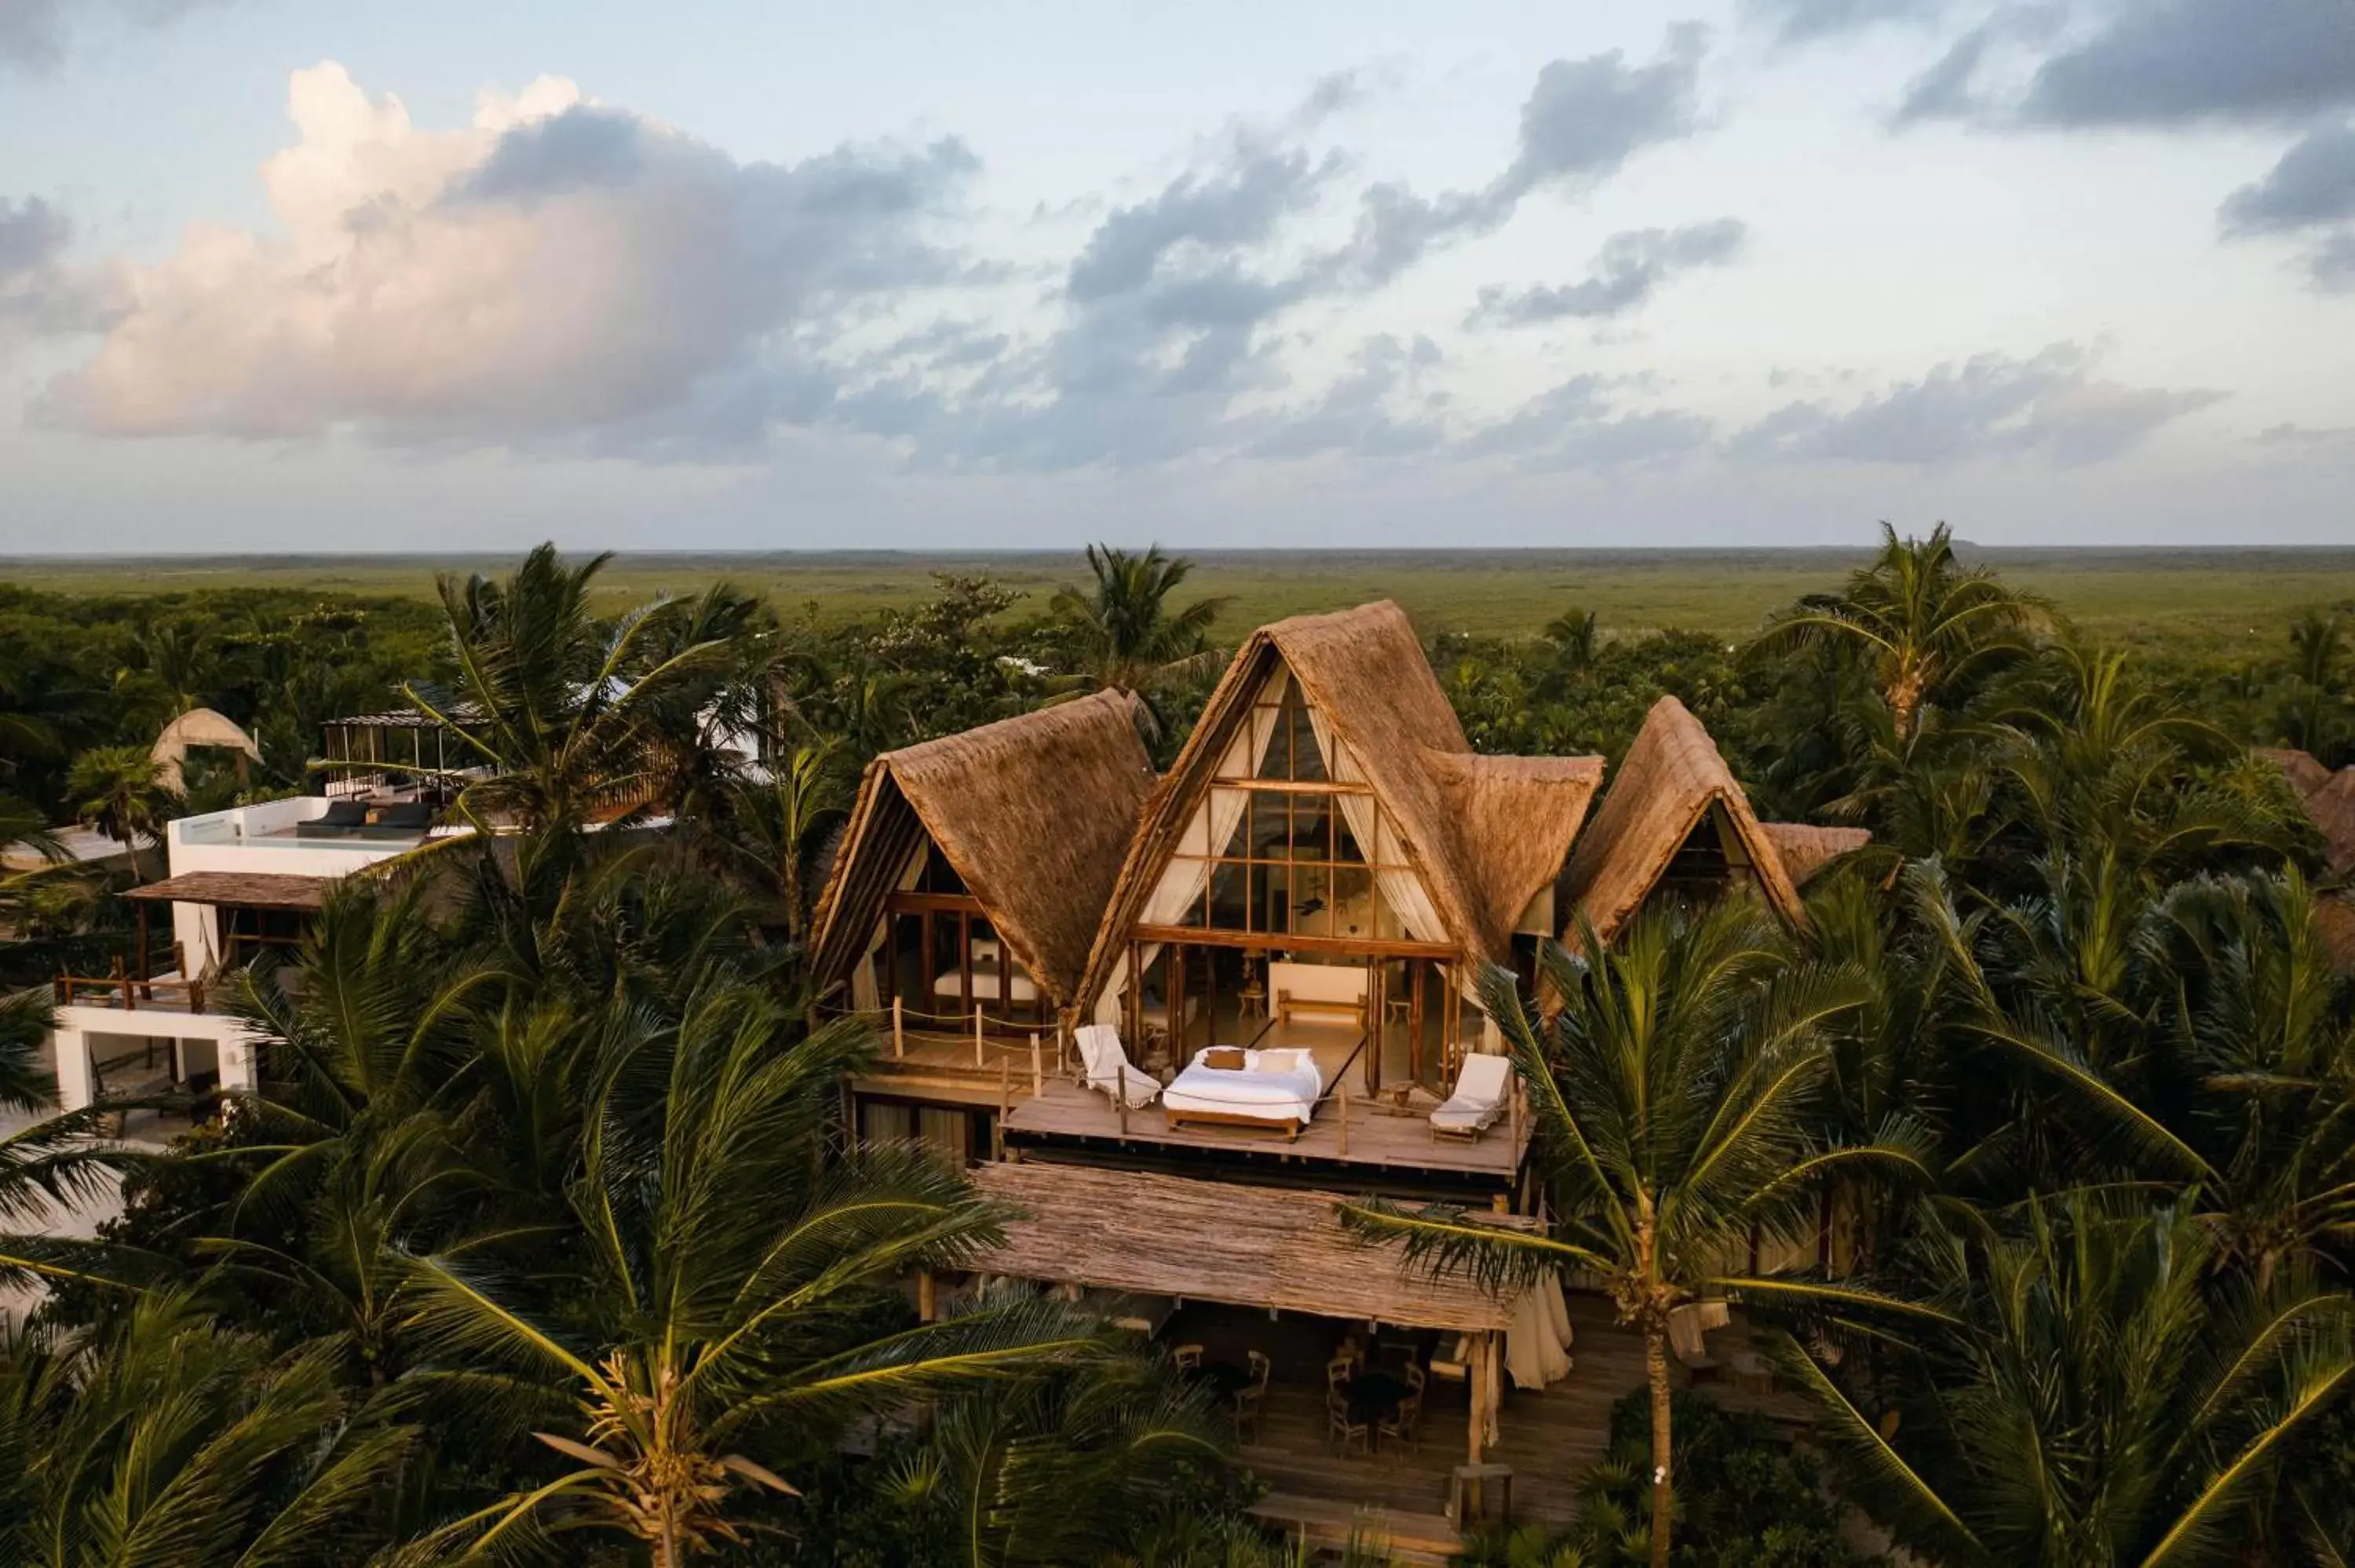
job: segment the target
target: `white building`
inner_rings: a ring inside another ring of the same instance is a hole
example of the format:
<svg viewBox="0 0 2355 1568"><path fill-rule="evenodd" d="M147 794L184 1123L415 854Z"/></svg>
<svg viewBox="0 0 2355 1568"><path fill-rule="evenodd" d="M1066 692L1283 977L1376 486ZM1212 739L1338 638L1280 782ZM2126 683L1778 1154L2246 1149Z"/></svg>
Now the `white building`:
<svg viewBox="0 0 2355 1568"><path fill-rule="evenodd" d="M128 1094L172 1088L252 1089L259 1076L251 1032L220 1010L226 972L298 941L329 886L345 876L415 848L429 836L424 809L301 797L179 820L166 828L167 877L127 892L141 912L132 969L102 977L64 977L57 982L56 1063L60 1103L65 1109L80 1109L101 1093ZM143 961L154 948L151 910L169 914L171 959L159 964Z"/></svg>

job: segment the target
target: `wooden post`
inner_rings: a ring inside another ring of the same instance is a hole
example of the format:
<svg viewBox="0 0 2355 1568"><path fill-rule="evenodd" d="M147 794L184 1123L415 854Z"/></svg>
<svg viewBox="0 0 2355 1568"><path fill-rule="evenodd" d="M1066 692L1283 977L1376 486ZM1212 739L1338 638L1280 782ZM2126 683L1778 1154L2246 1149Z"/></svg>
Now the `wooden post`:
<svg viewBox="0 0 2355 1568"><path fill-rule="evenodd" d="M1338 1155L1347 1159L1348 1149L1349 1099L1345 1078L1337 1086L1339 1117Z"/></svg>
<svg viewBox="0 0 2355 1568"><path fill-rule="evenodd" d="M1469 1409L1467 1425L1468 1436L1467 1464L1476 1466L1481 1462L1483 1419L1482 1404L1486 1387L1485 1330L1475 1339L1467 1372Z"/></svg>
<svg viewBox="0 0 2355 1568"><path fill-rule="evenodd" d="M137 977L142 982L150 978L148 958L149 934L149 915L148 901L143 899L136 902L135 929Z"/></svg>
<svg viewBox="0 0 2355 1568"><path fill-rule="evenodd" d="M1038 1097L1043 1095L1043 1067L1040 1034L1034 1031L1029 1035L1032 1097Z"/></svg>
<svg viewBox="0 0 2355 1568"><path fill-rule="evenodd" d="M895 995L892 1000L892 1033L893 1054L896 1059L904 1057L903 1000Z"/></svg>
<svg viewBox="0 0 2355 1568"><path fill-rule="evenodd" d="M936 1281L931 1270L922 1270L918 1275L918 1309L921 1321L928 1323L935 1321L938 1316Z"/></svg>
<svg viewBox="0 0 2355 1568"><path fill-rule="evenodd" d="M976 1007L974 1013L975 1033L974 1036L975 1056L975 1065L978 1068L986 1067L985 1044L983 1016L980 1009Z"/></svg>
<svg viewBox="0 0 2355 1568"><path fill-rule="evenodd" d="M1010 1113L1011 1082L1011 1062L1001 1058L1000 1100L998 1115L992 1126L992 1160L1002 1161L1006 1156L1006 1124Z"/></svg>
<svg viewBox="0 0 2355 1568"><path fill-rule="evenodd" d="M1128 1107L1125 1095L1125 1067L1114 1069L1113 1095L1115 1102L1120 1134L1124 1138L1128 1131Z"/></svg>

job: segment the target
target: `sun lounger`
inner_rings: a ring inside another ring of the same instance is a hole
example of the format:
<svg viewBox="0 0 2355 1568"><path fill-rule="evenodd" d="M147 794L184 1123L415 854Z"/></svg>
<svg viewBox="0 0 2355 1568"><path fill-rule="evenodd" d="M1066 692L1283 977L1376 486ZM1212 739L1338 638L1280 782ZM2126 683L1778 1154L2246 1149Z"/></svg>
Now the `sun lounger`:
<svg viewBox="0 0 2355 1568"><path fill-rule="evenodd" d="M341 836L357 831L366 825L368 815L367 805L356 799L346 798L329 800L321 815L299 824L295 831L303 836Z"/></svg>
<svg viewBox="0 0 2355 1568"><path fill-rule="evenodd" d="M1444 1135L1476 1139L1502 1116L1510 1078L1511 1062L1504 1055L1474 1053L1465 1056L1453 1096L1430 1114L1430 1125L1434 1136Z"/></svg>
<svg viewBox="0 0 2355 1568"><path fill-rule="evenodd" d="M1108 1095L1122 1097L1131 1109L1150 1104L1162 1092L1159 1083L1130 1064L1114 1026L1092 1023L1077 1028L1074 1036L1088 1086Z"/></svg>

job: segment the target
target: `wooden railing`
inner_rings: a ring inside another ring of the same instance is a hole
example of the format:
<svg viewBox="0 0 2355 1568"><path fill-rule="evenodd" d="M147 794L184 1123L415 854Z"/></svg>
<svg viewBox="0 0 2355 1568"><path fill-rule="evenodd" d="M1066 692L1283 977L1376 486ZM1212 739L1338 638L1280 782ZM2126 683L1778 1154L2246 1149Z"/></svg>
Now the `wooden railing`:
<svg viewBox="0 0 2355 1568"><path fill-rule="evenodd" d="M124 1010L153 1009L200 1014L206 1012L212 991L204 980L181 978L139 979L122 973L118 966L117 973L101 977L60 975L53 984L58 1005L100 1006Z"/></svg>

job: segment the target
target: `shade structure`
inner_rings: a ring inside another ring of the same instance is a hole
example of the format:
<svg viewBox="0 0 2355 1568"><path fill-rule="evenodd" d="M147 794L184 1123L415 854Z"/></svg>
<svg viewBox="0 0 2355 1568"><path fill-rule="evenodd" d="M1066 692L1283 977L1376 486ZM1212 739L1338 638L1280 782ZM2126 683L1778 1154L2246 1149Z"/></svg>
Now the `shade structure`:
<svg viewBox="0 0 2355 1568"><path fill-rule="evenodd" d="M1457 1331L1500 1330L1510 1324L1514 1304L1462 1277L1441 1277L1406 1264L1398 1245L1362 1242L1341 1227L1333 1193L1249 1185L1071 1164L1028 1162L984 1164L973 1173L981 1192L1018 1211L1006 1227L1006 1242L975 1264L985 1272L1039 1281ZM1511 1224L1508 1216L1479 1215L1485 1223Z"/></svg>

